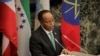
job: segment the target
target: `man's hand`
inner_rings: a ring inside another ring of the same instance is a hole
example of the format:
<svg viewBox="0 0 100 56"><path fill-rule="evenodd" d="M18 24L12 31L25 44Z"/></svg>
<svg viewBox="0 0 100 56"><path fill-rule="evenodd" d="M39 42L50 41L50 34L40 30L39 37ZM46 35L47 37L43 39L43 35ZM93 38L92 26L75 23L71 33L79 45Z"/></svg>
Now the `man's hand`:
<svg viewBox="0 0 100 56"><path fill-rule="evenodd" d="M63 49L61 53L61 54L65 54L66 55L70 54L70 51L66 50L68 49Z"/></svg>

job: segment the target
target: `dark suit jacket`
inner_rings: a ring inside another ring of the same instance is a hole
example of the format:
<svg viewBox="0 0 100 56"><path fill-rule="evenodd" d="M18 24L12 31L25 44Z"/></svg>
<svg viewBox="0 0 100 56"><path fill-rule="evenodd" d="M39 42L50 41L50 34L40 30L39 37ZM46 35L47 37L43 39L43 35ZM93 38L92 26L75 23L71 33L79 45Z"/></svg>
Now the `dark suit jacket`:
<svg viewBox="0 0 100 56"><path fill-rule="evenodd" d="M54 49L49 39L49 38L45 32L40 26L37 30L32 33L32 37L30 39L30 51L32 55L33 56L58 56L60 53L62 49L61 45L60 47L59 44L55 41L56 46L56 50ZM54 36L61 44L62 42L61 43L61 38L60 29L58 27L55 27L53 31Z"/></svg>

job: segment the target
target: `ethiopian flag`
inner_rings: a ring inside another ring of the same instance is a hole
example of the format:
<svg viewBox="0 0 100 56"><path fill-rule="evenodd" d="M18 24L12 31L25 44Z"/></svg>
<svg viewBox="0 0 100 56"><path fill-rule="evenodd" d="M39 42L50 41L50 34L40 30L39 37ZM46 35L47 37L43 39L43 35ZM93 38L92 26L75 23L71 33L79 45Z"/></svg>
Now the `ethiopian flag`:
<svg viewBox="0 0 100 56"><path fill-rule="evenodd" d="M79 14L80 10L79 12L80 5L79 7L80 0L63 0L62 5L62 9L61 10L62 14L61 23L61 28L62 36L62 40L66 48L71 51L80 51L80 47L81 49L80 44L80 18Z"/></svg>

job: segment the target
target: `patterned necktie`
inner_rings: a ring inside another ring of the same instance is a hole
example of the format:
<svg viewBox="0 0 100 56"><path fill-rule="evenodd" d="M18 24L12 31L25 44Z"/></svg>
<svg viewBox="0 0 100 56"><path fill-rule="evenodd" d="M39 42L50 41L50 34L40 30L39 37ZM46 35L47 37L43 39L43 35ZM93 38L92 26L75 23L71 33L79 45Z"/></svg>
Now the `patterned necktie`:
<svg viewBox="0 0 100 56"><path fill-rule="evenodd" d="M55 41L54 42L54 37L52 32L49 32L50 40L55 50L56 50Z"/></svg>

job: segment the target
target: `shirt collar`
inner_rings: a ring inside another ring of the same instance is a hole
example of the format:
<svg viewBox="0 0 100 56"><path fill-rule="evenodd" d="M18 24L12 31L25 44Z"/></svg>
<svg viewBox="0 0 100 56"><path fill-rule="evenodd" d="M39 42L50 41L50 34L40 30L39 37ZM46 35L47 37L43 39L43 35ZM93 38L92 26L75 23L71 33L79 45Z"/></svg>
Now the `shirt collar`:
<svg viewBox="0 0 100 56"><path fill-rule="evenodd" d="M47 31L43 26L41 26L44 31L48 34L49 33L53 31L51 30L52 31Z"/></svg>

